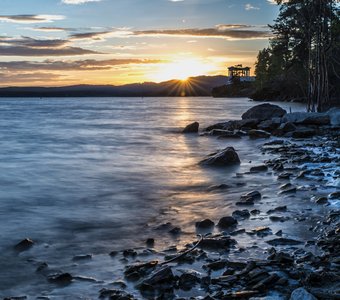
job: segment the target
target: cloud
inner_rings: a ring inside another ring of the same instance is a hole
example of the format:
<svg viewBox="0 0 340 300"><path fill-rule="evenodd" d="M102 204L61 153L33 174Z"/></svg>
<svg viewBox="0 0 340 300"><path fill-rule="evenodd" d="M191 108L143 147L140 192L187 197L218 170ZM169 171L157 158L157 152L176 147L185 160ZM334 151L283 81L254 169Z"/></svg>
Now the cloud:
<svg viewBox="0 0 340 300"><path fill-rule="evenodd" d="M169 29L161 30L163 29L134 31L132 35L139 36L163 36L186 37L216 38L231 39L229 40L254 39L266 39L272 36L269 31L259 30L250 30L251 25L233 24L221 24L213 28L204 28L202 29L198 28L176 29Z"/></svg>
<svg viewBox="0 0 340 300"><path fill-rule="evenodd" d="M90 32L80 33L72 34L70 35L70 39L76 40L79 39L85 39L100 40L106 35L108 35L112 33L112 31L103 31L99 32Z"/></svg>
<svg viewBox="0 0 340 300"><path fill-rule="evenodd" d="M4 22L21 23L50 23L54 21L61 20L65 19L65 17L61 15L0 15L0 20Z"/></svg>
<svg viewBox="0 0 340 300"><path fill-rule="evenodd" d="M245 10L260 10L260 8L255 6L253 6L253 5L248 3L248 4L245 5Z"/></svg>
<svg viewBox="0 0 340 300"><path fill-rule="evenodd" d="M58 27L52 26L42 26L44 27L40 27L28 28L28 29L36 31L51 32L55 32L68 31L72 31L75 29L71 28Z"/></svg>
<svg viewBox="0 0 340 300"><path fill-rule="evenodd" d="M23 37L18 39L14 38L0 37L0 55L9 56L66 56L73 55L96 54L100 54L98 52L77 47L73 47L68 45L70 41L59 39L49 39L43 40L39 39L35 39L28 37Z"/></svg>
<svg viewBox="0 0 340 300"><path fill-rule="evenodd" d="M92 2L99 2L103 0L62 0L62 3L67 4L76 5Z"/></svg>
<svg viewBox="0 0 340 300"><path fill-rule="evenodd" d="M60 82L64 76L60 74L48 73L41 72L25 73L10 73L0 72L0 76L1 86L8 85L13 85L13 81L17 84L23 83L42 82L46 83L46 81L50 81L53 82L57 81Z"/></svg>
<svg viewBox="0 0 340 300"><path fill-rule="evenodd" d="M116 66L122 65L139 64L151 64L164 63L164 60L146 59L116 59L100 60L88 59L86 60L78 60L74 61L66 60L45 60L41 62L31 61L20 61L0 62L0 70L4 71L17 72L21 71L24 72L37 70L50 71L86 71L103 70L107 70L111 69Z"/></svg>

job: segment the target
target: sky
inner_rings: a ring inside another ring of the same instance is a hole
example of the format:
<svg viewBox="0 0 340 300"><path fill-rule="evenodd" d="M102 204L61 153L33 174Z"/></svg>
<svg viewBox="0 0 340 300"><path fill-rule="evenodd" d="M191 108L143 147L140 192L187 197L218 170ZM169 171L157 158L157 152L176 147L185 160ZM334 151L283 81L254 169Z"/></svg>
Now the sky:
<svg viewBox="0 0 340 300"><path fill-rule="evenodd" d="M190 76L207 75L227 75L227 67L237 64L242 64L253 69L258 51L267 46L270 35L268 24L272 24L278 13L278 7L273 0L0 0L0 86L60 86L80 84L104 84L117 85L153 81L158 82L173 79L185 79Z"/></svg>

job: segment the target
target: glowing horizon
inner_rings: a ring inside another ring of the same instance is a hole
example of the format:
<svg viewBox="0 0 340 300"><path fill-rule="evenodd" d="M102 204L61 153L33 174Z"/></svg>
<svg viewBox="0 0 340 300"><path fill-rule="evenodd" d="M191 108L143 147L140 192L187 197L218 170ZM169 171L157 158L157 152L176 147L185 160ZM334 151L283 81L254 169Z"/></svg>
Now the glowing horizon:
<svg viewBox="0 0 340 300"><path fill-rule="evenodd" d="M85 1L39 0L22 2L22 0L3 0L0 4L0 26L3 33L0 37L0 86L61 86L79 84L104 84L117 85L150 81L159 82L174 79L184 80L189 77L204 75L227 75L227 66L241 64L253 67L258 51L267 46L270 33L265 24L270 23L277 12L277 7L268 1L260 0L254 1L250 7L247 2L231 0L226 4L225 0L216 0L210 5L202 0L171 1L167 0L150 0L146 3L137 3L131 0L107 0Z"/></svg>

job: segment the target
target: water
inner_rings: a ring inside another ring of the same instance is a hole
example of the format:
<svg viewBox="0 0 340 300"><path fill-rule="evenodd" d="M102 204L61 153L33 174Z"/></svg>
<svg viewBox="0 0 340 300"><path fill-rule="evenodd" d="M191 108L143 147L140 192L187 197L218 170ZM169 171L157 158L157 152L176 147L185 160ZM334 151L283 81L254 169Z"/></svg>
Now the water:
<svg viewBox="0 0 340 300"><path fill-rule="evenodd" d="M270 191L274 183L271 177L267 178L251 177L243 181L235 176L236 172L246 172L251 165L261 162L264 158L256 147L260 142L246 139L231 141L193 135L183 135L178 132L189 122L199 121L202 127L230 119L238 119L245 110L257 104L244 98L230 99L196 98L69 98L65 99L1 99L0 104L0 238L0 296L16 296L21 294L30 296L47 295L60 299L98 296L99 285L95 288L79 283L66 288L59 288L47 283L45 278L36 274L35 267L45 260L50 266L86 276L93 276L105 282L113 279L117 264L106 255L111 251L144 245L145 238L152 236L156 238L156 248L160 249L172 242L185 242L193 238L195 221L208 217L215 219L229 212L240 193L261 185L263 192ZM202 168L196 164L207 154L230 145L236 147L242 162L240 167L219 171ZM153 230L166 221L181 227L184 233L179 239ZM12 251L12 247L26 236L37 242L33 248L19 255ZM93 260L79 266L72 262L72 256L87 253L95 255ZM208 192L209 186L226 182L232 188L225 194ZM305 110L302 104L280 103L282 107L296 111Z"/></svg>

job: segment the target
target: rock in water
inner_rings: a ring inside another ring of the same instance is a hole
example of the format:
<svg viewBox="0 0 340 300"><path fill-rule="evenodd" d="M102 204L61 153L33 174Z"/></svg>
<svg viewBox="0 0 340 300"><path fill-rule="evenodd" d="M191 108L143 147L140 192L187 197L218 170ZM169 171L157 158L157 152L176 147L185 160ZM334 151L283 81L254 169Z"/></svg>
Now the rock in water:
<svg viewBox="0 0 340 300"><path fill-rule="evenodd" d="M193 122L195 123L192 123L186 126L182 132L183 133L197 133L199 128L199 123L197 122Z"/></svg>
<svg viewBox="0 0 340 300"><path fill-rule="evenodd" d="M16 245L15 244L14 249L20 252L25 251L32 247L34 243L31 239L27 238L23 240Z"/></svg>
<svg viewBox="0 0 340 300"><path fill-rule="evenodd" d="M237 224L237 220L234 218L230 216L225 216L227 217L223 217L219 220L218 225L218 227L223 228L227 228L233 226Z"/></svg>
<svg viewBox="0 0 340 300"><path fill-rule="evenodd" d="M287 112L279 106L270 104L268 103L263 103L265 104L258 105L251 108L246 112L242 115L242 119L252 119L267 120L278 117L280 117L284 116Z"/></svg>
<svg viewBox="0 0 340 300"><path fill-rule="evenodd" d="M234 148L232 147L227 147L227 148L211 154L201 161L200 164L205 165L218 166L224 166L231 165L240 164L240 160L238 155Z"/></svg>
<svg viewBox="0 0 340 300"><path fill-rule="evenodd" d="M294 290L291 295L290 300L317 300L317 298L315 297L304 289L305 288L300 287L300 288Z"/></svg>
<svg viewBox="0 0 340 300"><path fill-rule="evenodd" d="M215 225L214 222L209 219L204 219L206 220L196 222L196 228L201 229L205 229L213 227Z"/></svg>

